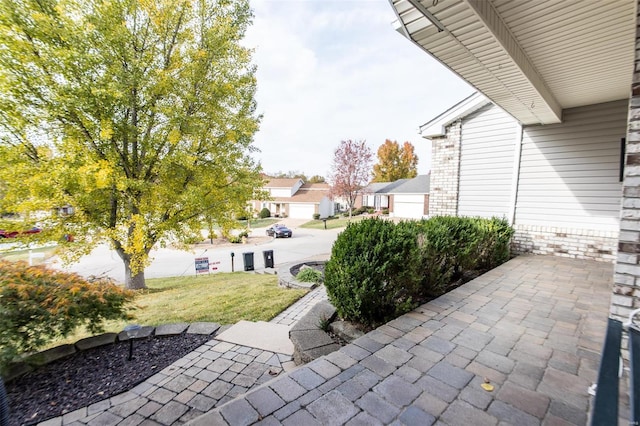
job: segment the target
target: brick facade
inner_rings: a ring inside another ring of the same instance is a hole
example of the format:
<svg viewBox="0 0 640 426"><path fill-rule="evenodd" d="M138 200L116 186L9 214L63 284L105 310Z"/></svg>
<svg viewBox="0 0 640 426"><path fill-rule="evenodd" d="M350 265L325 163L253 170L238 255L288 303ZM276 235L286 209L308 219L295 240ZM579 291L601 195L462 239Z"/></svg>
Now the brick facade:
<svg viewBox="0 0 640 426"><path fill-rule="evenodd" d="M429 202L429 214L432 216L453 215L457 215L458 205L459 167L460 163L461 141L461 121L459 120L447 127L447 134L443 137L432 139L432 163L435 167L431 170Z"/></svg>
<svg viewBox="0 0 640 426"><path fill-rule="evenodd" d="M613 262L616 258L616 249L618 241L618 233L603 231L583 229L573 229L543 226L516 224L511 246L513 253L518 254L528 253L548 255L553 255L570 258Z"/></svg>
<svg viewBox="0 0 640 426"><path fill-rule="evenodd" d="M640 265L638 261L640 250L640 28L636 22L636 52L628 119L628 127L626 141L626 154L624 172L622 205L621 210L620 233L618 245L618 253L614 271L614 285L611 303L611 316L620 319L626 319L631 311L640 307Z"/></svg>

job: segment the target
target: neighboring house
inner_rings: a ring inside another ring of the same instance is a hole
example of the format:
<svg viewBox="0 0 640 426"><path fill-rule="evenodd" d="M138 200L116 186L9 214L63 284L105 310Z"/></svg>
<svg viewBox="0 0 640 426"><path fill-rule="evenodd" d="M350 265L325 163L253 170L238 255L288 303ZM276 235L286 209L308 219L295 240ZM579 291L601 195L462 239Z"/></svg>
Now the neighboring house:
<svg viewBox="0 0 640 426"><path fill-rule="evenodd" d="M429 215L429 175L420 175L411 179L400 179L393 182L371 183L363 190L363 206L374 208L377 211L387 208L391 217L420 219Z"/></svg>
<svg viewBox="0 0 640 426"><path fill-rule="evenodd" d="M428 175L420 175L411 179L402 179L395 184L390 186L385 189L386 194L389 198L389 215L392 217L414 219L426 218L429 214L429 200L430 176Z"/></svg>
<svg viewBox="0 0 640 426"><path fill-rule="evenodd" d="M259 211L263 208L269 209L272 216L279 217L287 217L312 220L314 214L320 214L320 217L327 217L334 214L334 204L329 195L329 185L324 183L310 184L305 184L302 179L294 178L275 178L270 180L261 188L270 194L271 200L256 200L252 202L252 206L255 211Z"/></svg>
<svg viewBox="0 0 640 426"><path fill-rule="evenodd" d="M491 101L473 110L474 99L466 99L469 111L449 111L423 126L423 134L433 140L433 168L431 176L430 214L454 214L505 215L516 227L515 245L519 251L529 251L581 258L616 261L611 313L620 319L640 304L640 264L640 83L640 56L635 55L640 46L640 38L636 32L638 0L625 0L598 2L540 2L501 0L451 0L436 2L421 2L413 0L391 0L397 16L397 30L412 42L463 78Z"/></svg>
<svg viewBox="0 0 640 426"><path fill-rule="evenodd" d="M362 200L361 205L364 207L368 207L373 208L377 211L389 207L389 198L387 194L383 193L385 188L391 184L391 182L376 182L370 184L362 190Z"/></svg>

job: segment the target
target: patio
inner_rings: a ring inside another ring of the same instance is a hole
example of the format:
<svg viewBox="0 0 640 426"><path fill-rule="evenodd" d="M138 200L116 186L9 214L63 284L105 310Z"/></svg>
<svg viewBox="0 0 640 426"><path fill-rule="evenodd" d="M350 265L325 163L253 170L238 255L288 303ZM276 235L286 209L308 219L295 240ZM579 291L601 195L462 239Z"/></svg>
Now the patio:
<svg viewBox="0 0 640 426"><path fill-rule="evenodd" d="M291 425L340 424L456 424L494 425L500 423L523 425L548 424L586 424L589 405L588 387L595 381L610 301L613 266L608 263L543 256L526 255L518 257L449 293L377 329L338 351L256 388L192 421L192 425L228 424L233 425L258 423ZM496 388L491 393L480 387L487 380Z"/></svg>

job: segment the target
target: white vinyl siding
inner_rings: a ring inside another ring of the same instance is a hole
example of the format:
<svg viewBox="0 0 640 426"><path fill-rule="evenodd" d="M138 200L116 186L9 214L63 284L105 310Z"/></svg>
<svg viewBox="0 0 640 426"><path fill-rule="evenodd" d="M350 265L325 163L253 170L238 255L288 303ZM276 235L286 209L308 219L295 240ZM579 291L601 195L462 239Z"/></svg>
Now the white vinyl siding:
<svg viewBox="0 0 640 426"><path fill-rule="evenodd" d="M510 211L512 178L513 174L516 137L516 121L497 106L492 104L484 107L462 120L461 145L461 155L459 175L459 195L458 214L462 216L501 217L506 217Z"/></svg>
<svg viewBox="0 0 640 426"><path fill-rule="evenodd" d="M520 173L516 211L516 224L543 225L567 228L586 228L595 230L618 231L621 199L621 185L619 178L621 139L625 136L627 120L627 100L618 101L564 110L563 123L543 126L529 126L524 128Z"/></svg>

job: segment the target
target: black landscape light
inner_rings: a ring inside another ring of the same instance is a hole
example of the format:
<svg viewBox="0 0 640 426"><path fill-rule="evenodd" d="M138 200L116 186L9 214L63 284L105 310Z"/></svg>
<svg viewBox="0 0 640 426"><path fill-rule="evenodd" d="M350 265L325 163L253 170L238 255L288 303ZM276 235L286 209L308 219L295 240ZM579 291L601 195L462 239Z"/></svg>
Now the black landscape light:
<svg viewBox="0 0 640 426"><path fill-rule="evenodd" d="M141 326L136 324L130 324L132 325L127 325L124 329L124 330L127 334L127 335L129 342L129 352L128 361L132 360L133 348L133 338L136 337L137 333L141 328Z"/></svg>

